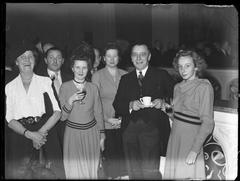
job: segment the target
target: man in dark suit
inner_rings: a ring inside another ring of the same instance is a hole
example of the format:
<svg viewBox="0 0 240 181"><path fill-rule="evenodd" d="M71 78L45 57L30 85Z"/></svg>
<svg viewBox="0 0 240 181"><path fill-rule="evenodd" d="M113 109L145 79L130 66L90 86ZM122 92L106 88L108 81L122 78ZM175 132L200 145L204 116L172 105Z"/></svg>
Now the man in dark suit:
<svg viewBox="0 0 240 181"><path fill-rule="evenodd" d="M141 42L134 45L131 53L131 57L135 70L125 75L121 78L117 93L114 100L113 105L117 115L122 117L122 123L121 128L123 131L123 140L124 150L127 162L127 166L130 179L161 179L161 174L159 170L160 155L165 156L167 144L170 132L170 124L167 115L161 111L163 99L168 97L172 97L174 83L170 75L164 70L156 69L148 65L151 57L151 54L147 45ZM139 99L145 96L151 96L152 100L152 104L147 107L143 105Z"/></svg>
<svg viewBox="0 0 240 181"><path fill-rule="evenodd" d="M57 47L52 47L47 50L45 54L44 60L47 66L48 67L40 71L37 71L36 74L50 77L52 80L52 85L55 97L57 98L58 102L59 102L58 95L60 86L64 82L71 80L73 77L67 73L66 73L60 70L64 62L64 58L61 49ZM63 138L65 127L65 122L59 121L58 122L55 127L56 130L58 135L61 146L62 149L63 149ZM60 104L60 102L59 105L61 108ZM63 154L63 150L60 151L62 151Z"/></svg>

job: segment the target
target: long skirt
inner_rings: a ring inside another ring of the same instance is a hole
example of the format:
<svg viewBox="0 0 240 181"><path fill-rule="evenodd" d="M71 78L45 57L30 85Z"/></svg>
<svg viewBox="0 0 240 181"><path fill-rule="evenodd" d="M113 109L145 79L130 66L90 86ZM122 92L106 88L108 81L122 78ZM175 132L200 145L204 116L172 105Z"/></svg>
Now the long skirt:
<svg viewBox="0 0 240 181"><path fill-rule="evenodd" d="M98 179L97 174L99 162L100 154L100 134L97 128L97 125L94 126L88 129L84 130L77 129L66 126L65 130L64 139L64 166L66 175L66 179Z"/></svg>
<svg viewBox="0 0 240 181"><path fill-rule="evenodd" d="M193 146L194 139L199 130L200 126L187 123L176 120L174 120L168 144L166 158L165 166L164 175L163 179L185 179L197 179L204 180L206 179L205 174L205 167L203 153L203 149L201 149L199 153L195 162L195 164L189 165L185 162L188 154L191 150L192 144Z"/></svg>

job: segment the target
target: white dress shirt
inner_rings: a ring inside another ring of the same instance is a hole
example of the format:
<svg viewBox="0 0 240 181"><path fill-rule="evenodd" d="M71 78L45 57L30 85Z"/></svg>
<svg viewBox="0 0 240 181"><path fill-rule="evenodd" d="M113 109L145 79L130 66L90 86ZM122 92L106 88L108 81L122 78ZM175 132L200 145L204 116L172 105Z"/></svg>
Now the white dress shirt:
<svg viewBox="0 0 240 181"><path fill-rule="evenodd" d="M7 122L9 122L13 119L20 119L24 117L33 116L41 116L46 112L45 108L44 99L43 93L47 92L49 96L52 103L53 109L55 111L61 111L59 107L51 86L52 82L50 78L41 76L34 74L33 75L31 82L29 86L28 92L26 92L20 75L19 75L5 86L6 102L6 118Z"/></svg>
<svg viewBox="0 0 240 181"><path fill-rule="evenodd" d="M142 70L141 70L143 77L144 77L148 68L148 66L146 67ZM139 76L139 72L141 71L136 69L137 78Z"/></svg>
<svg viewBox="0 0 240 181"><path fill-rule="evenodd" d="M51 79L54 75L55 78L56 74L55 72L50 70L51 69L47 69L48 74ZM57 72L58 76L59 77L57 77L61 86L62 83L61 72L60 70Z"/></svg>

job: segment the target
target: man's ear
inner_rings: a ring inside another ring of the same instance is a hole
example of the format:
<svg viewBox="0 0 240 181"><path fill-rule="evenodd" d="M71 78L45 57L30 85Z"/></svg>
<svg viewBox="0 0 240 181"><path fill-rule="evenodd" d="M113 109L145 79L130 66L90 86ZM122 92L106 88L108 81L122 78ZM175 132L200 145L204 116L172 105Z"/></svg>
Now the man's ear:
<svg viewBox="0 0 240 181"><path fill-rule="evenodd" d="M47 62L47 58L44 57L44 60L47 65L48 63Z"/></svg>
<svg viewBox="0 0 240 181"><path fill-rule="evenodd" d="M149 62L151 59L151 53L149 53L148 60Z"/></svg>
<svg viewBox="0 0 240 181"><path fill-rule="evenodd" d="M64 62L64 58L62 58L62 65Z"/></svg>
<svg viewBox="0 0 240 181"><path fill-rule="evenodd" d="M104 55L102 59L103 61L104 62L106 63L106 59Z"/></svg>

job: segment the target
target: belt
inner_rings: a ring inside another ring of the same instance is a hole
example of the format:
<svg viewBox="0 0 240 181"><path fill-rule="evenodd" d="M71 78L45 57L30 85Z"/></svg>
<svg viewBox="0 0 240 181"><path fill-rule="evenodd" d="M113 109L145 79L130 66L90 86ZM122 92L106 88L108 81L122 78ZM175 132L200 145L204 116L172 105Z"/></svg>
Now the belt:
<svg viewBox="0 0 240 181"><path fill-rule="evenodd" d="M24 126L29 125L27 124L32 124L36 123L40 121L42 117L38 116L34 117L32 116L28 116L30 117L24 117L20 119L16 120L19 122Z"/></svg>
<svg viewBox="0 0 240 181"><path fill-rule="evenodd" d="M197 121L195 120L200 121L200 117L198 117L186 114L179 112L174 112L174 117L176 120L191 124L197 125L201 125L203 123L199 122L194 122Z"/></svg>
<svg viewBox="0 0 240 181"><path fill-rule="evenodd" d="M66 125L71 128L83 130L89 129L96 125L97 123L97 122L94 118L93 120L89 122L84 124L72 122L72 121L67 120Z"/></svg>

